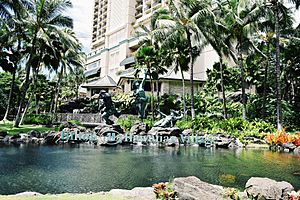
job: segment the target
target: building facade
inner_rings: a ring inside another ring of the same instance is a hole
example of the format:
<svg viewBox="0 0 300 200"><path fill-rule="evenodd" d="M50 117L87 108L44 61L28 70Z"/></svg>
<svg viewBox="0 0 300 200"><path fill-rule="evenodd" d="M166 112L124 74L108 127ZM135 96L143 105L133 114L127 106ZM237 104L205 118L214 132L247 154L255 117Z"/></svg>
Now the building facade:
<svg viewBox="0 0 300 200"><path fill-rule="evenodd" d="M131 79L131 74L124 75L124 71L128 69L134 61L133 54L138 49L138 39L134 35L140 24L147 25L153 12L159 8L166 5L166 0L95 0L94 8L91 51L88 55L86 63L86 69L85 74L89 81L84 85L87 90L87 97L98 92L102 89L110 91L114 90L113 87L106 88L99 83L99 87L95 86L96 82L103 77L108 76L115 81L116 84L126 92L130 91L128 85L122 85L126 83L126 79ZM200 88L200 82L203 82L206 78L206 68L213 65L212 64L219 59L217 55L212 49L207 48L196 61L194 69L195 73L194 76L197 84L195 89ZM166 88L170 83L171 79L169 80L162 78L162 88ZM177 76L176 81L180 81L181 77L180 72L174 76Z"/></svg>

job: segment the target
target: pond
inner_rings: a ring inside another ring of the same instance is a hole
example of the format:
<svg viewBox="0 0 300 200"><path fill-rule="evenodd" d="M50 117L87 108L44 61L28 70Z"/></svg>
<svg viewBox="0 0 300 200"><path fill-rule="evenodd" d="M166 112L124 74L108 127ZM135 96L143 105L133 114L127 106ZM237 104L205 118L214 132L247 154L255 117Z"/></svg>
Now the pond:
<svg viewBox="0 0 300 200"><path fill-rule="evenodd" d="M151 147L129 146L107 147L97 147L85 145L77 146L34 146L22 145L20 146L0 146L0 194L13 194L26 191L33 191L43 193L80 193L106 191L114 188L131 189L138 186L150 186L154 183L171 180L174 177L197 176L202 180L210 183L233 187L244 188L245 183L252 176L267 177L277 180L284 180L290 182L296 189L300 189L300 156L286 153L276 153L266 150L250 150L240 149L236 150L222 149L210 149L194 147L161 148Z"/></svg>

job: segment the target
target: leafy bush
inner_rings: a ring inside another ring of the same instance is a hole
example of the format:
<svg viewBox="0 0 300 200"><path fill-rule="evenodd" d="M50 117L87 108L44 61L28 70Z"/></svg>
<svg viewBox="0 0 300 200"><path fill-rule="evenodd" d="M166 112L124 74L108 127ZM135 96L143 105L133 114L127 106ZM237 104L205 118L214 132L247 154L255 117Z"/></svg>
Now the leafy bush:
<svg viewBox="0 0 300 200"><path fill-rule="evenodd" d="M173 95L165 94L161 96L159 100L160 101L159 103L160 107L160 111L166 114L170 114L170 111L171 109L176 110L180 110L181 108L181 101L179 96L177 95Z"/></svg>
<svg viewBox="0 0 300 200"><path fill-rule="evenodd" d="M119 119L117 122L117 124L121 126L121 127L125 129L125 132L128 132L137 120L137 118L129 115L130 116L125 116L127 117L123 119Z"/></svg>
<svg viewBox="0 0 300 200"><path fill-rule="evenodd" d="M251 122L242 120L241 118L237 118L221 119L213 117L201 116L197 116L194 121L188 120L187 121L183 120L178 121L176 124L181 130L186 129L192 129L196 132L200 132L198 131L209 133L223 133L228 134L235 137L243 138L247 136L255 137L260 138L265 137L266 133L270 133L274 131L275 127L270 123L257 119Z"/></svg>
<svg viewBox="0 0 300 200"><path fill-rule="evenodd" d="M52 120L50 115L40 114L36 115L38 114L27 114L24 119L24 124L32 124L43 125L47 125L51 124Z"/></svg>

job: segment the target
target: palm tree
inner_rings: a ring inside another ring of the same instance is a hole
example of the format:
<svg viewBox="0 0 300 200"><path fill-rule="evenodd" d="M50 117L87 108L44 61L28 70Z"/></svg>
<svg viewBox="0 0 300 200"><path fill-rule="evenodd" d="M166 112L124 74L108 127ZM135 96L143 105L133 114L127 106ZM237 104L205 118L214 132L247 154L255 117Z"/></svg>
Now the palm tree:
<svg viewBox="0 0 300 200"><path fill-rule="evenodd" d="M277 128L280 132L282 130L283 126L282 106L282 102L281 85L281 75L280 56L280 27L279 23L281 19L282 15L282 11L283 11L285 6L281 0L275 0L269 2L273 11L273 13L275 17L275 30L276 40L275 38L276 44L276 49L275 56L276 64L275 62L276 70L276 76L277 90L276 88L277 94L277 105L276 109L277 115ZM296 9L298 9L300 5L300 0L291 0L291 2L295 4Z"/></svg>
<svg viewBox="0 0 300 200"><path fill-rule="evenodd" d="M222 26L226 29L228 34L226 41L230 41L231 43L236 44L236 50L235 54L230 53L237 65L239 65L241 72L241 78L242 100L242 116L245 121L247 119L246 106L246 97L245 90L246 84L245 79L244 54L252 50L260 52L251 39L251 36L258 31L257 24L261 18L263 11L263 7L256 3L251 3L250 1L234 0L229 1L223 0L219 5L219 7L221 12L220 16L224 19ZM225 44L229 44L228 42Z"/></svg>
<svg viewBox="0 0 300 200"><path fill-rule="evenodd" d="M206 31L204 26L200 28L196 25L201 23L201 21L206 22L210 19L213 13L211 12L210 1L187 0L183 0L177 1L170 0L168 6L169 4L169 18L161 20L161 28L166 30L168 33L164 34L167 36L164 41L167 42L176 38L180 35L185 38L187 42L189 53L189 67L190 71L191 97L191 111L192 119L195 120L194 99L194 87L193 74L194 76L193 67L193 49L196 45L201 50L205 44L203 41L203 31Z"/></svg>
<svg viewBox="0 0 300 200"><path fill-rule="evenodd" d="M214 17L215 23L208 23L206 26L207 30L208 31L203 33L204 37L213 48L215 50L219 57L220 75L220 81L222 96L223 109L223 113L225 120L227 117L227 113L226 98L224 80L224 71L223 67L224 63L223 60L224 58L228 58L231 56L235 58L232 45L231 44L230 40L227 39L227 35L230 34L228 29L223 25L224 23L222 16L219 11L221 5L219 3L218 5L218 9L214 11L216 12ZM199 24L199 28L204 25L203 24Z"/></svg>
<svg viewBox="0 0 300 200"><path fill-rule="evenodd" d="M21 52L22 44L22 39L23 35L22 24L23 19L25 19L27 15L26 9L30 6L30 2L23 0L0 0L0 29L1 27L0 43L2 48L1 50L1 54L5 53L8 58L7 63L4 65L11 66L10 69L6 69L13 75L6 111L3 120L7 120L8 115L10 111L12 100L12 95L15 84L16 72L19 64L22 58ZM4 62L6 58L3 60ZM5 50L6 52L2 51Z"/></svg>
<svg viewBox="0 0 300 200"><path fill-rule="evenodd" d="M189 61L190 63L189 55L189 51L188 47L187 42L184 37L180 36L182 35L177 35L177 38L174 38L174 40L167 40L169 41L163 43L162 46L163 49L166 49L167 52L165 58L164 56L164 61L166 66L172 67L176 74L179 70L180 71L182 80L182 91L183 107L183 111L185 119L186 119L187 115L186 102L185 81L184 72L189 70ZM195 59L198 54L196 51L193 51L194 59Z"/></svg>
<svg viewBox="0 0 300 200"><path fill-rule="evenodd" d="M37 49L37 41L39 37L44 37L50 39L49 34L55 32L60 33L61 31L60 27L72 27L72 19L63 15L64 10L72 6L71 2L68 0L58 0L54 1L50 0L31 0L32 6L28 10L29 14L27 20L24 25L28 31L26 36L31 39L30 49L29 56L25 69L26 73L24 85L21 91L20 97L20 101L16 117L14 126L18 128L21 118L21 114L23 106L25 100L25 96L28 89L31 66L34 60L35 53Z"/></svg>
<svg viewBox="0 0 300 200"><path fill-rule="evenodd" d="M60 37L60 41L56 41L57 47L57 51L60 63L58 69L59 71L57 75L58 79L55 91L55 96L54 103L51 107L50 112L56 113L57 109L58 99L60 91L62 78L69 72L73 73L78 69L76 68L81 68L83 65L83 55L81 52L81 46L75 36L75 33L73 32L69 29L65 29L64 34L59 35Z"/></svg>
<svg viewBox="0 0 300 200"><path fill-rule="evenodd" d="M162 74L166 72L164 65L164 55L165 51L160 48L162 38L157 35L158 28L158 24L157 24L160 19L163 19L168 17L166 10L162 9L158 9L151 17L150 24L149 28L143 25L138 26L141 30L136 31L135 34L140 40L139 43L140 47L137 51L137 58L144 60L146 60L141 57L146 56L149 60L149 55L154 63L151 63L151 67L147 62L146 66L148 69L150 76L151 91L152 95L151 102L152 114L154 117L154 100L153 102L154 89L152 83L152 79L156 79L157 99L157 109L159 109L159 91L160 93L159 86L159 74Z"/></svg>

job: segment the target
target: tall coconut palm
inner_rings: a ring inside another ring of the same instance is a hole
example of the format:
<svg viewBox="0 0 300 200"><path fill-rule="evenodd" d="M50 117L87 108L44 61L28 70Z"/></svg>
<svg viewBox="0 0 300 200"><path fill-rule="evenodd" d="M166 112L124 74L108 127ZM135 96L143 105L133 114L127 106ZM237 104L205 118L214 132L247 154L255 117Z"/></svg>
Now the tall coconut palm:
<svg viewBox="0 0 300 200"><path fill-rule="evenodd" d="M14 126L18 127L20 122L23 105L25 100L25 96L28 89L30 77L31 67L37 47L37 41L39 37L46 37L52 32L61 32L60 27L72 27L72 19L69 17L63 15L64 11L68 8L72 6L71 2L68 0L58 0L54 1L50 0L31 0L32 6L28 9L29 15L25 24L24 25L27 31L27 37L29 37L31 41L30 47L31 49L29 53L28 60L26 64L26 68L25 69L26 73L24 85L21 91L20 97L20 101L16 117Z"/></svg>
<svg viewBox="0 0 300 200"><path fill-rule="evenodd" d="M56 52L57 50L57 57L59 57L59 66L57 70L59 71L57 74L58 79L55 91L55 96L54 103L51 107L50 112L56 113L57 109L58 99L61 86L61 82L63 77L69 72L74 73L72 72L77 70L75 69L83 66L83 55L81 52L81 46L75 36L75 33L73 32L69 29L65 29L63 33L63 34L56 35L59 37L59 41L54 41L57 47Z"/></svg>
<svg viewBox="0 0 300 200"><path fill-rule="evenodd" d="M275 61L276 59L275 67L276 65L276 79L277 87L276 85L277 97L277 105L276 109L277 117L277 128L280 132L282 130L283 126L282 106L281 82L281 75L280 56L280 27L279 23L282 17L282 13L284 6L285 8L283 1L281 0L273 0L275 1L270 1L268 2L271 6L273 13L275 17L275 26L276 44ZM292 3L295 4L296 9L298 9L300 5L300 0L291 0Z"/></svg>
<svg viewBox="0 0 300 200"><path fill-rule="evenodd" d="M4 60L8 58L7 66L12 65L8 71L13 75L6 111L3 120L7 120L8 115L10 111L12 100L12 96L13 90L15 86L15 82L16 72L19 64L22 58L21 52L24 51L20 49L25 45L22 45L23 32L22 27L22 21L26 18L27 14L27 8L31 5L29 1L23 0L0 0L0 25L1 31L0 38L1 54L6 53L3 51L9 52Z"/></svg>
<svg viewBox="0 0 300 200"><path fill-rule="evenodd" d="M260 52L251 39L251 36L258 31L257 25L262 16L263 8L258 1L254 3L250 1L236 0L231 0L229 1L225 0L220 3L221 18L222 16L224 20L224 27L226 27L228 35L228 39L226 39L236 45L236 51L234 56L238 59L234 59L236 63L240 68L241 72L241 79L242 101L242 116L245 121L247 119L246 108L246 98L245 87L246 89L245 74L244 59L246 54L251 50L258 51Z"/></svg>
<svg viewBox="0 0 300 200"><path fill-rule="evenodd" d="M170 0L168 4L169 6L169 18L161 20L160 26L164 29L169 30L166 39L165 37L165 42L172 40L180 35L186 39L189 51L189 67L190 71L191 97L191 111L192 119L195 120L194 99L194 83L193 78L194 74L193 65L193 49L195 46L200 47L204 47L203 42L204 38L202 33L206 27L202 27L200 30L196 23L200 23L201 21L206 22L213 15L211 6L210 5L210 1L187 0L183 0L177 1Z"/></svg>

